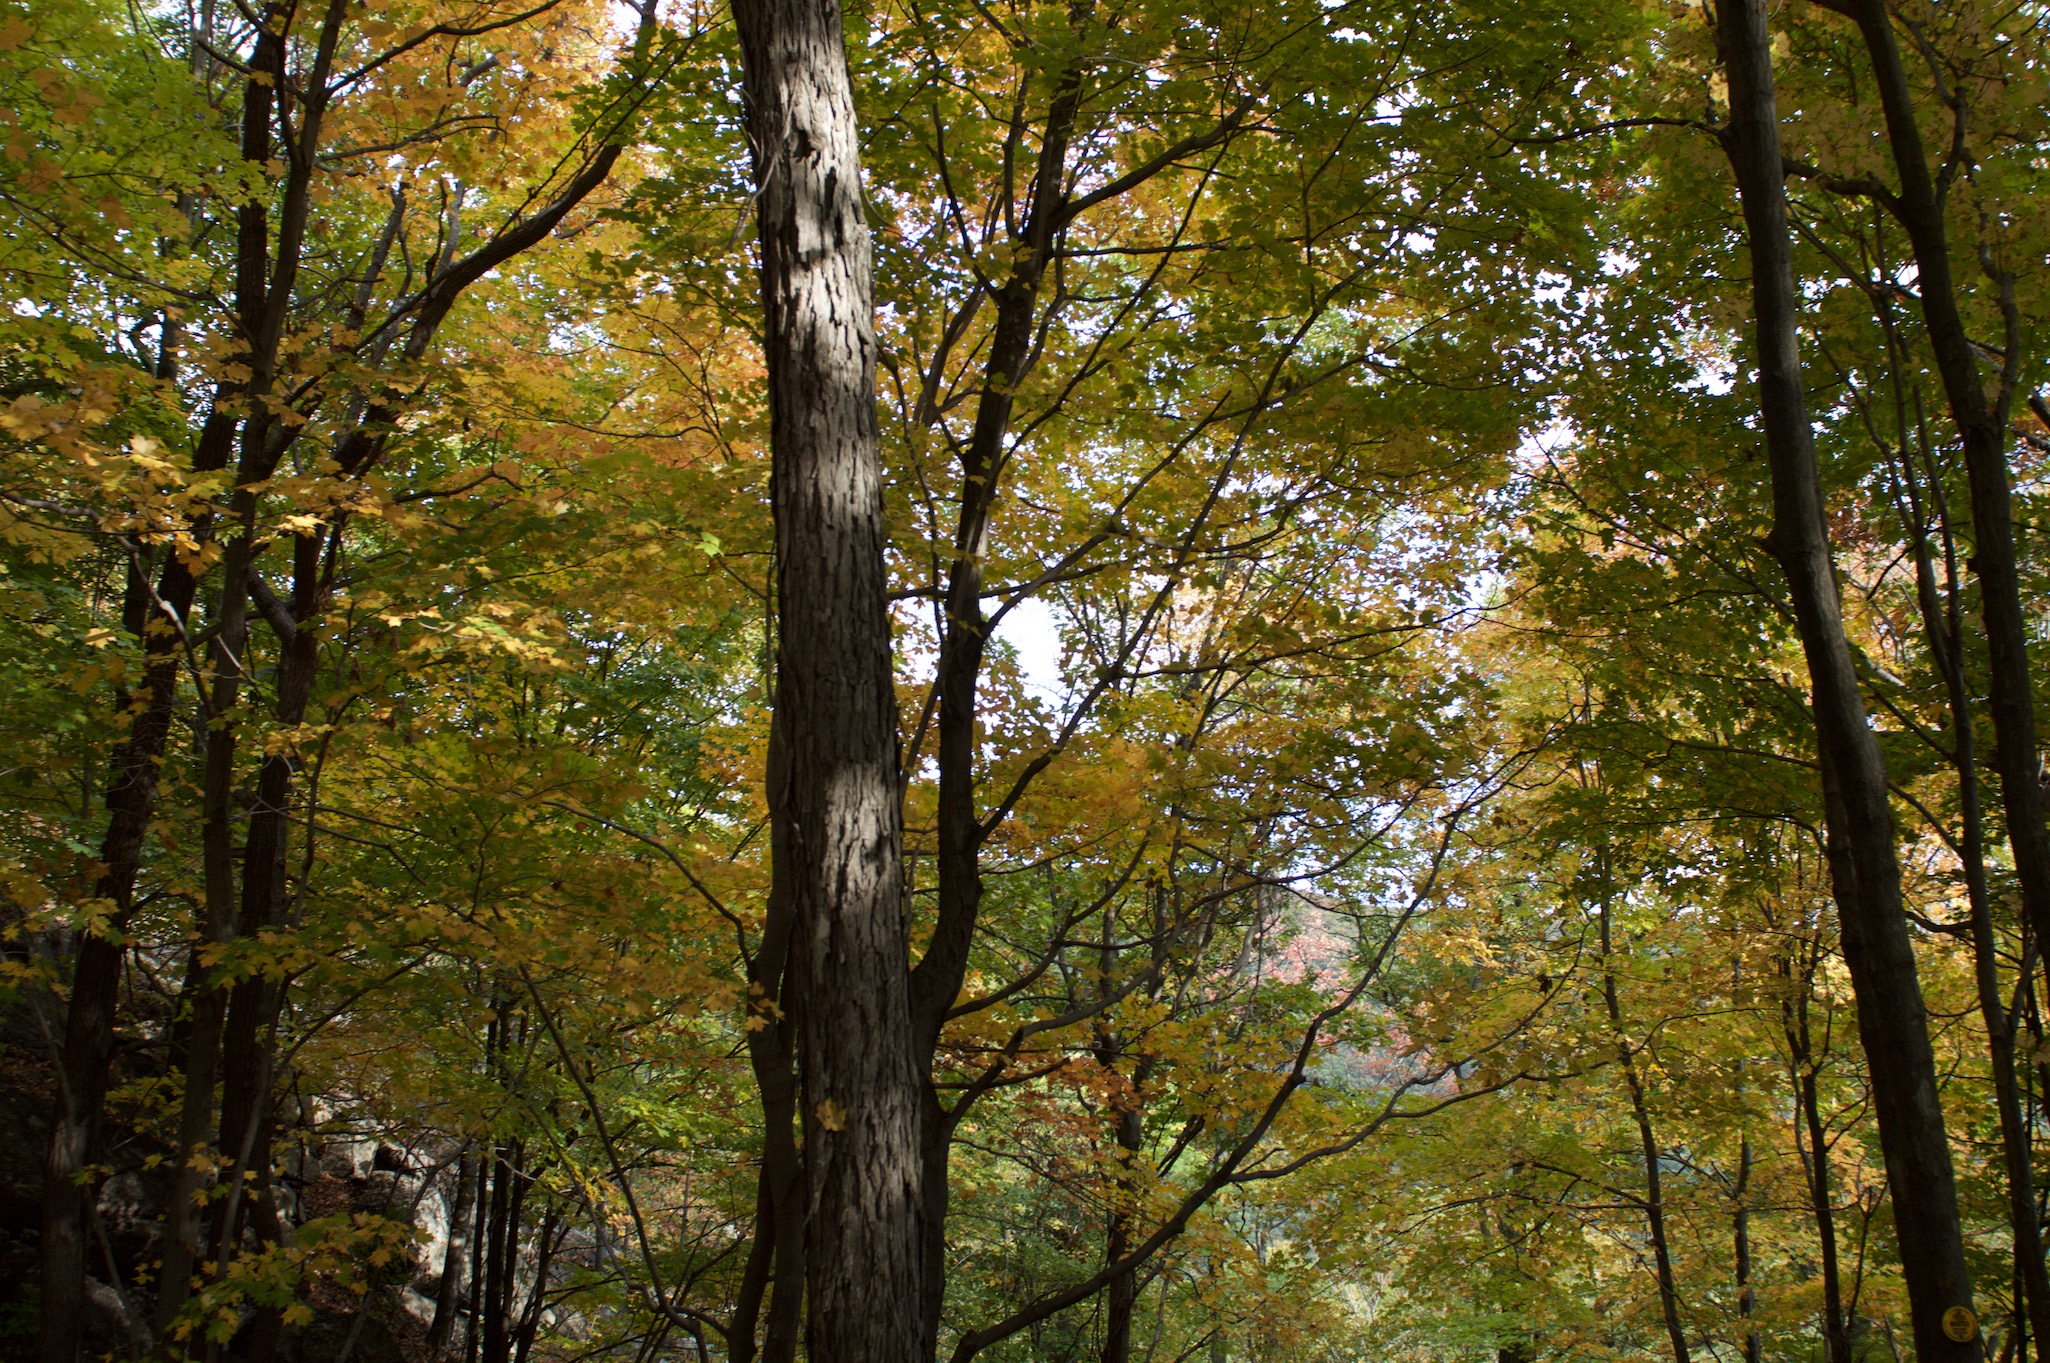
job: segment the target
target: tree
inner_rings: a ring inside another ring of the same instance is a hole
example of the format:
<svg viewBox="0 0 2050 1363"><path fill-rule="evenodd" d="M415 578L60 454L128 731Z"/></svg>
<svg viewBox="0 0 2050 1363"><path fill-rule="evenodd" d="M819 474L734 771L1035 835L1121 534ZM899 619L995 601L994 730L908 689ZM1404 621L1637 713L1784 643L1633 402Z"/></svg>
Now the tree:
<svg viewBox="0 0 2050 1363"><path fill-rule="evenodd" d="M1947 1154L1987 1350L2024 1359L2038 1306L2036 941L1979 603L1974 469L2007 463L2017 598L2037 589L2033 416L1967 449L1893 184L1905 174L1865 28L1827 8L1776 17L1779 152L1731 191L1725 66L1702 11L1116 3L501 9L120 11L93 2L0 13L4 206L0 514L0 846L6 847L1 1080L47 1111L65 1095L43 1036L81 1027L104 1090L77 1179L44 1187L71 1229L80 1348L121 1356L792 1359L801 1352L1038 1359L1865 1355L1903 1334L1929 1258L1883 1168L1900 1149L1898 1052L1868 1066L1846 1022L1873 987L1871 925L1926 1004L1923 1153ZM1943 235L1987 247L1949 291L2012 401L2033 390L2041 130L2034 9L1892 13L1910 112L1953 150L1928 168ZM1776 516L1751 369L1756 246L1741 211L1760 191L1783 202L1781 306L1800 305L1795 515ZM152 787L125 902L105 897L106 794ZM1813 651L1864 781L1856 839L1839 762L1818 757ZM1797 582L1760 546L1776 521L1803 530ZM0 1280L32 1279L27 1227L0 1238ZM36 1324L34 1287L0 1318L0 1350ZM1876 917L1849 863L1891 867ZM68 988L88 957L114 987Z"/></svg>
<svg viewBox="0 0 2050 1363"><path fill-rule="evenodd" d="M773 495L776 516L777 690L771 801L779 852L771 911L789 914L764 934L788 935L788 987L778 991L775 964L764 967L762 986L795 1014L807 1193L802 1233L809 1356L826 1362L916 1358L922 1293L925 1200L918 1148L920 1076L911 1027L911 991L903 910L897 733L884 562L883 487L874 408L875 342L861 156L838 5L826 3L737 4L760 238Z"/></svg>

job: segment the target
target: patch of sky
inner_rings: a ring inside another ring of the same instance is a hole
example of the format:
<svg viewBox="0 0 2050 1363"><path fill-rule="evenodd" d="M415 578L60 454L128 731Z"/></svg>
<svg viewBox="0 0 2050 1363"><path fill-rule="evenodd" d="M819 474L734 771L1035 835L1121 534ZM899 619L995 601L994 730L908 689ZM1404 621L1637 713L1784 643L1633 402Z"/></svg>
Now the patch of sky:
<svg viewBox="0 0 2050 1363"><path fill-rule="evenodd" d="M1012 650L1028 690L1041 698L1057 704L1066 699L1067 691L1062 665L1061 622L1052 604L1040 598L1029 597L1019 601L1004 613L994 632L994 638Z"/></svg>

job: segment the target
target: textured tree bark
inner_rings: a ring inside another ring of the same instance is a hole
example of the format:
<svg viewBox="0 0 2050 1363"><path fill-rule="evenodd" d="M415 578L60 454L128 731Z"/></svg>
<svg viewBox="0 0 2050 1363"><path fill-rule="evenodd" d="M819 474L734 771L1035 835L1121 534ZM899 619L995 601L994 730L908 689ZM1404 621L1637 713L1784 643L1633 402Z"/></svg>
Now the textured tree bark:
<svg viewBox="0 0 2050 1363"><path fill-rule="evenodd" d="M1904 912L1884 759L1868 722L1841 614L1797 341L1798 298L1794 286L1766 12L1763 0L1725 0L1719 34L1729 82L1731 117L1725 143L1742 198L1752 259L1761 405L1772 472L1774 519L1767 545L1787 577L1809 673L1844 954L1854 985L1861 1042L1867 1058L1912 1316L1917 1356L1924 1363L1963 1363L1978 1356L1979 1343L1951 1341L1941 1324L1947 1309L1971 1305L1952 1167L1913 949Z"/></svg>
<svg viewBox="0 0 2050 1363"><path fill-rule="evenodd" d="M787 746L787 765L771 803L786 839L791 907L790 992L796 1006L808 1212L804 1244L809 1358L815 1363L907 1363L918 1354L924 1222L919 1108L925 1086L911 1028L907 927L902 899L897 730L876 403L870 243L863 212L857 125L845 55L842 11L832 0L735 0L756 182L769 392L778 615L777 723Z"/></svg>

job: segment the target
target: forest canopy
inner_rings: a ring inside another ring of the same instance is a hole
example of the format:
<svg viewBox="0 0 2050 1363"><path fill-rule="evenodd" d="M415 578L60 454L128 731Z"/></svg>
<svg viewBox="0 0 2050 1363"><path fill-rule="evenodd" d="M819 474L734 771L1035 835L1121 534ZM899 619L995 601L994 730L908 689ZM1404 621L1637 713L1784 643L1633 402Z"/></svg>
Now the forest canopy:
<svg viewBox="0 0 2050 1363"><path fill-rule="evenodd" d="M1571 0L1567 5L1261 0L0 0L0 1357L40 1363L851 1363L2046 1359L2050 849L2043 742L2050 424L2050 8L1969 0Z"/></svg>

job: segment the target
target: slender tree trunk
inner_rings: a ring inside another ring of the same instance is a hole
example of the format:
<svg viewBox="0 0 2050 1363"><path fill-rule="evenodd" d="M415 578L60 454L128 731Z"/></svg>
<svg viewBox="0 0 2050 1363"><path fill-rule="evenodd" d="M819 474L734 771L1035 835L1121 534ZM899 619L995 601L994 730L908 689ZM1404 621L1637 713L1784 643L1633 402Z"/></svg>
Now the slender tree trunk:
<svg viewBox="0 0 2050 1363"><path fill-rule="evenodd" d="M1129 1363L1138 1282L1136 1268L1128 1269L1112 1279L1106 1288L1104 1341L1100 1354L1101 1363ZM1106 1236L1105 1261L1113 1264L1126 1256L1132 1247L1132 1180L1127 1172L1118 1178ZM1133 1093L1118 1108L1114 1132L1121 1169L1129 1170L1137 1157L1143 1140L1143 1107L1136 1079Z"/></svg>
<svg viewBox="0 0 2050 1363"><path fill-rule="evenodd" d="M803 1246L806 1203L801 1155L797 1144L798 1110L795 997L787 987L791 926L790 860L787 821L772 808L770 816L772 882L762 932L748 971L750 997L747 1039L750 1061L763 1111L764 1145L758 1184L755 1236L736 1301L729 1345L734 1363L751 1363L758 1353L763 1363L793 1363L800 1340L804 1286ZM769 743L767 786L772 803L787 782L787 752L780 726L772 721ZM761 1321L764 1300L769 1305L766 1326Z"/></svg>
<svg viewBox="0 0 2050 1363"><path fill-rule="evenodd" d="M758 202L777 552L778 670L776 714L787 749L787 766L771 806L787 837L792 926L790 973L796 1008L808 1214L804 1245L810 1359L815 1363L907 1363L918 1355L924 1231L919 1109L925 1087L910 1022L907 924L902 900L897 731L876 402L869 232L863 215L858 130L845 54L842 11L832 0L735 0Z"/></svg>
<svg viewBox="0 0 2050 1363"><path fill-rule="evenodd" d="M269 1157L271 1124L267 1116L262 1125L262 1146L266 1158L256 1169L257 1179L250 1211L252 1227L261 1253L275 1249L284 1239L282 1222L278 1212L275 1182L272 1177ZM257 1306L246 1326L240 1354L241 1363L274 1363L284 1341L285 1327L282 1308L274 1303Z"/></svg>
<svg viewBox="0 0 2050 1363"><path fill-rule="evenodd" d="M532 1347L547 1305L548 1277L559 1242L558 1225L558 1209L552 1204L545 1213L537 1236L534 1280L526 1302L521 1310L516 1331L512 1363L529 1363Z"/></svg>
<svg viewBox="0 0 2050 1363"><path fill-rule="evenodd" d="M988 834L977 808L979 684L986 654L988 623L982 608L988 526L1005 470L1016 392L1031 362L1043 283L1066 212L1065 181L1074 122L1080 107L1082 71L1067 71L1050 105L1017 234L1016 270L994 293L996 314L972 431L962 455L961 499L945 596L938 670L936 852L938 907L933 937L912 976L912 1008L921 1067L928 1077L947 1011L960 994L981 904L980 853ZM936 1089L929 1088L923 1105L921 1133L925 1195L920 1357L934 1355L945 1294L945 1227L950 1187L947 1175L952 1133L962 1113L948 1113ZM1090 0L1072 0L1069 23L1080 24L1094 8Z"/></svg>
<svg viewBox="0 0 2050 1363"><path fill-rule="evenodd" d="M1798 298L1794 286L1766 11L1763 0L1724 0L1720 34L1730 87L1731 119L1726 144L1740 189L1752 255L1761 403L1772 470L1774 523L1767 545L1786 573L1809 671L1845 959L1850 969L1894 1209L1920 1363L1963 1363L1977 1356L1978 1344L1948 1339L1942 1321L1948 1309L1972 1304L1952 1168L1913 949L1902 900L1884 760L1866 718L1851 651L1843 628L1797 341Z"/></svg>
<svg viewBox="0 0 2050 1363"><path fill-rule="evenodd" d="M83 1318L87 1212L91 1190L83 1186L107 1086L122 956L118 935L126 928L176 701L184 633L199 587L178 556L172 555L146 614L126 617L144 633L142 702L125 742L118 749L107 796L110 818L94 897L112 906L104 930L81 934L46 1166L39 1257L42 1303L38 1363L75 1363ZM203 475L225 469L239 442L244 454L234 482L239 487L268 478L294 437L252 433L249 424L275 429L264 406L296 285L332 63L350 7L341 0L326 0L313 59L299 78L288 81L283 59L295 11L277 2L263 6L248 60L241 113L242 158L266 167L281 150L288 167L280 194L253 196L235 209L234 353L223 357L246 370L247 376L220 380L194 448L192 471ZM609 139L555 199L426 283L404 348L408 359L419 359L459 294L489 270L543 238L606 177L621 148ZM202 1066L197 1083L188 1075L188 1111L181 1113L181 1136L206 1125L213 1084L203 1071L214 1049L187 1043L187 1063ZM173 1267L198 1255L188 1205L197 1184L180 1178L170 1236ZM337 443L336 456L346 475L359 475L381 450L383 437L357 427ZM274 137L278 93L289 86L296 100L297 128L281 148ZM190 64L195 73L219 70L218 60L195 46ZM191 534L202 546L214 538L213 521L201 516ZM162 368L175 363L175 334L167 327ZM200 6L199 30L212 33L214 4ZM397 413L379 405L369 417L382 430ZM171 1274L173 1295L185 1293L190 1274ZM653 6L645 7L641 46L653 31ZM231 572L223 585L231 595L242 587ZM244 411L258 412L259 420L244 424Z"/></svg>
<svg viewBox="0 0 2050 1363"><path fill-rule="evenodd" d="M484 1288L491 1201L489 1187L498 1152L494 1136L486 1145L479 1158L475 1219L470 1236L470 1261L466 1294L468 1305L465 1322L464 1363L476 1363L481 1337L481 1320L484 1310ZM487 1027L487 1064L493 1063L502 1025L496 1019Z"/></svg>
<svg viewBox="0 0 2050 1363"><path fill-rule="evenodd" d="M148 825L155 809L160 765L176 705L179 634L196 593L196 583L174 555L166 565L159 591L162 607L175 621L152 612L145 625L142 707L116 757L107 799L111 821L99 857L106 870L94 887L95 898L111 906L105 926L81 930L66 1020L57 1094L45 1164L38 1261L41 1308L38 1339L38 1363L74 1363L81 1345L91 1218L98 1187L86 1174L97 1140L114 1051L114 1031L125 950L118 939L129 923Z"/></svg>
<svg viewBox="0 0 2050 1363"><path fill-rule="evenodd" d="M81 933L45 1177L38 1257L42 1297L37 1363L74 1363L81 1341L88 1218L93 1190L80 1181L95 1141L109 1077L122 957L118 937L127 925L147 830L155 810L159 774L176 702L180 652L198 584L177 555L169 555L144 633L143 705L116 757L107 799L111 819L99 859L107 869L95 888L95 897L113 906L105 930ZM261 199L238 208L236 288L240 341L253 353L258 339L250 323L261 314L268 258L267 211ZM222 381L194 449L195 473L224 469L233 449L239 419L231 412L244 391L240 382ZM242 156L259 165L270 159L273 89L268 79L245 81L242 114ZM251 65L267 71L282 41L267 31L256 43ZM194 526L195 539L209 539L210 524Z"/></svg>
<svg viewBox="0 0 2050 1363"><path fill-rule="evenodd" d="M485 1237L484 1276L477 1308L481 1315L481 1363L508 1363L510 1343L509 1319L519 1247L518 1228L520 1205L520 1142L494 1147L490 1168L490 1189Z"/></svg>
<svg viewBox="0 0 2050 1363"><path fill-rule="evenodd" d="M188 1167L210 1121L217 1068L223 1080L222 1150L241 1150L234 1172L254 1169L268 1198L269 1126L263 1095L271 1076L268 1055L255 1054L275 1009L275 987L257 978L239 983L225 1001L208 984L206 969L195 971L194 1021L180 1121L181 1166L174 1180L159 1317L167 1322L187 1300L197 1252L199 1172ZM260 482L273 472L287 445L272 438L277 424L260 402L272 387L285 315L292 298L308 214L313 157L329 95L326 84L346 7L332 0L326 9L299 114L298 134L286 147L292 166L278 216L275 253L271 241L272 217L261 200L243 206L238 213L236 311L251 370L238 396L257 399L239 432L238 489ZM226 547L212 650L212 689L203 780L202 841L206 913L201 942L214 947L229 939L236 895L233 843L237 732L234 722L248 646L249 580L255 560L256 498L239 489L234 504L235 534ZM271 7L272 26L256 44L245 102L243 154L250 161L268 161L272 148L272 122L289 19ZM284 847L280 830L262 831L264 809L254 815L241 894L241 931L246 935L269 924L282 881ZM310 633L294 648L287 639L280 674L280 718L298 724L310 689L313 645ZM318 542L299 539L295 600L301 620L308 618ZM242 1203L237 1188L217 1222L216 1273L231 1255L240 1228L231 1210ZM291 760L272 756L259 780L259 794L280 784L272 767ZM218 436L223 463L232 427Z"/></svg>
<svg viewBox="0 0 2050 1363"><path fill-rule="evenodd" d="M1102 917L1097 976L1098 1002L1105 1010L1097 1024L1093 1056L1111 1082L1112 1137L1116 1147L1105 1238L1104 1265L1116 1265L1130 1253L1133 1241L1136 1183L1133 1170L1143 1144L1145 1088L1152 1068L1149 1057L1138 1057L1127 1088L1120 1089L1117 1068L1126 1048L1108 1012L1117 983L1116 915L1107 908ZM1135 1266L1111 1276L1104 1290L1105 1313L1100 1363L1129 1363L1138 1283Z"/></svg>
<svg viewBox="0 0 2050 1363"><path fill-rule="evenodd" d="M1752 1251L1750 1235L1749 1187L1754 1159L1752 1147L1747 1133L1740 1136L1740 1154L1739 1171L1733 1192L1733 1253L1738 1312L1741 1325L1741 1346L1745 1363L1762 1363L1762 1338L1755 1324L1756 1304L1752 1276Z"/></svg>
<svg viewBox="0 0 2050 1363"><path fill-rule="evenodd" d="M1965 679L1962 645L1962 615L1953 578L1947 610L1940 593L1921 509L1926 499L1914 494L1913 470L1903 448L1902 469L1917 522L1908 528L1913 541L1918 603L1926 640L1944 681L1951 724L1952 764L1959 782L1960 860L1965 874L1978 1003L1986 1030L2005 1165L2016 1274L2022 1286L2019 1302L2037 1339L2050 1338L2050 1286L2036 1204L2030 1130L2023 1113L2015 1057L2016 1024L2002 998L1987 876L1984 833L1970 696Z"/></svg>
<svg viewBox="0 0 2050 1363"><path fill-rule="evenodd" d="M220 1060L222 1082L220 1149L231 1159L234 1177L254 1172L260 1185L268 1183L271 1161L275 1026L283 1001L283 984L259 972L240 980L228 991ZM290 815L297 758L283 750L267 754L259 769L243 854L237 934L247 940L285 926ZM294 582L290 608L276 621L281 651L274 719L287 731L303 723L318 662L317 636L312 627L322 598L321 548L326 536L298 536L294 542ZM239 1243L240 1229L232 1213L237 1201L230 1197L218 1218L213 1249L218 1273ZM230 618L239 616L250 595L246 571L228 597L238 600ZM234 736L226 730L215 738L225 748ZM210 882L207 895L212 902L217 888ZM233 872L221 892L232 890Z"/></svg>
<svg viewBox="0 0 2050 1363"><path fill-rule="evenodd" d="M248 650L246 578L250 568L247 525L225 552L221 595L215 611L215 636L209 651L212 688L204 703L209 725L202 770L202 848L204 912L187 994L194 1015L184 1070L179 1131L179 1163L173 1178L157 1307L158 1329L166 1328L190 1298L195 1267L201 1254L199 1198L207 1180L198 1161L211 1142L215 1094L228 1028L228 997L213 985L204 954L229 942L235 921L236 873L234 850L237 729L215 718L230 715L239 703L244 659ZM254 502L244 494L245 509L253 516ZM229 1076L229 1090L236 1090L236 1077ZM224 1149L240 1148L223 1138Z"/></svg>
<svg viewBox="0 0 2050 1363"><path fill-rule="evenodd" d="M200 944L195 947L183 997L189 999L192 1015L185 1056L176 1166L168 1199L164 1246L154 1324L161 1335L188 1301L201 1250L201 1195L208 1181L201 1162L212 1143L214 1104L226 1003L224 993L213 985L201 953L226 941L226 932L209 912Z"/></svg>
<svg viewBox="0 0 2050 1363"><path fill-rule="evenodd" d="M246 212L240 223L239 261L250 263L250 279L237 278L241 325L249 340L251 415L243 422L235 478L234 533L224 553L219 626L224 645L216 650L214 711L208 746L205 843L209 918L220 915L234 892L228 821L237 734L233 711L247 645L246 621L258 538L256 487L271 476L296 435L264 403L276 381L281 339L292 302L310 213L314 159L331 90L328 82L347 10L344 0L328 0L298 101L296 135L283 139L288 170L276 217L274 248L269 215ZM267 1197L270 1161L270 1047L283 987L255 973L230 989L222 1037L221 1145L224 1153L239 1150L231 1169L237 1179L252 1171ZM281 753L267 756L261 767L243 858L238 934L247 939L277 925L285 877L284 821L294 760ZM318 650L311 629L281 641L277 718L294 727L303 719ZM300 620L310 622L318 592L320 537L296 537L294 601ZM215 1273L223 1271L239 1240L239 1187L224 1202L214 1243ZM276 30L255 65L273 89L286 85L284 34L291 20L288 12L274 20ZM270 139L267 117L261 137Z"/></svg>
<svg viewBox="0 0 2050 1363"><path fill-rule="evenodd" d="M426 1350L430 1363L437 1363L445 1356L461 1306L470 1251L471 1219L481 1170L478 1159L466 1149L458 1160L455 1195L448 1214L448 1240L443 1257L441 1279L437 1289L434 1314L427 1335Z"/></svg>
<svg viewBox="0 0 2050 1363"><path fill-rule="evenodd" d="M1624 1077L1639 1138L1646 1192L1643 1204L1652 1248L1662 1316L1676 1363L1690 1363L1691 1356L1680 1312L1679 1295L1674 1273L1663 1200L1662 1151L1658 1143L1634 1051L1626 1035L1612 964L1611 913L1605 886L1598 919L1603 972L1603 998L1621 1071Z"/></svg>
<svg viewBox="0 0 2050 1363"><path fill-rule="evenodd" d="M1826 1128L1820 1110L1818 1071L1807 1012L1815 975L1810 961L1797 972L1791 959L1782 963L1782 974L1789 984L1789 995L1782 1000L1782 1025L1789 1047L1798 1117L1794 1130L1797 1152L1802 1158L1811 1211L1816 1226L1823 1291L1823 1317L1824 1363L1850 1363L1849 1339L1843 1301Z"/></svg>
<svg viewBox="0 0 2050 1363"><path fill-rule="evenodd" d="M1843 8L1857 22L1872 62L1901 191L1886 202L1908 233L1916 262L1916 287L1932 351L1964 451L1972 510L1973 569L1979 580L1981 613L1989 654L1989 708L1997 740L1995 754L2011 848L2026 913L2040 941L2050 941L2050 833L2045 826L2024 612L2014 542L2010 475L2006 456L2007 410L2019 364L2019 329L2011 296L2001 299L2007 322L2008 359L1996 399L1988 399L1962 317L1948 247L1944 204L1949 183L1932 177L1889 11L1882 0L1850 0Z"/></svg>

